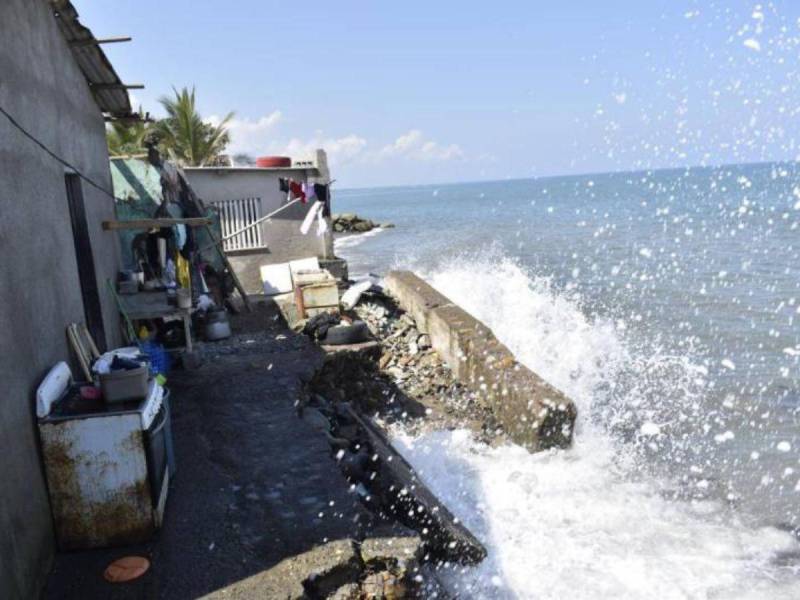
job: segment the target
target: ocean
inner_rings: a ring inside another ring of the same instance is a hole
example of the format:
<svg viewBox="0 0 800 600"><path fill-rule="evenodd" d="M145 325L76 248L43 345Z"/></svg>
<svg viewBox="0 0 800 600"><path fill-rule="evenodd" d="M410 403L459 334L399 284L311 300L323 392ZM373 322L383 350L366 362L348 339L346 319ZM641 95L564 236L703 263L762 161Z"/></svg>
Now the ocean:
<svg viewBox="0 0 800 600"><path fill-rule="evenodd" d="M493 329L522 362L574 399L580 412L572 449L532 454L512 445L491 448L474 441L466 431L438 431L415 437L398 430L394 440L431 487L489 548L489 558L478 567L448 572L450 588L466 598L800 598L800 260L800 167L793 162L455 184L335 191L334 211L349 212L397 227L337 239L337 253L349 261L352 276L400 268L414 270Z"/></svg>

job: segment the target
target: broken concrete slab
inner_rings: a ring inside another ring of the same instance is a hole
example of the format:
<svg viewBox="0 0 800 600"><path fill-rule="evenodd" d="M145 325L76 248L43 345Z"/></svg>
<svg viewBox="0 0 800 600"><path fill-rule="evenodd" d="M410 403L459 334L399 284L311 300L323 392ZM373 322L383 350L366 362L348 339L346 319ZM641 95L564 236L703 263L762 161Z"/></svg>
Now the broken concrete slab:
<svg viewBox="0 0 800 600"><path fill-rule="evenodd" d="M355 583L349 583L342 586L332 594L328 596L328 600L360 600L361 596L361 586Z"/></svg>
<svg viewBox="0 0 800 600"><path fill-rule="evenodd" d="M353 540L346 539L329 542L291 560L295 561L296 565L305 570L308 575L303 581L303 586L308 594L312 597L326 597L348 583L356 583L360 579L363 568L360 556L357 552Z"/></svg>
<svg viewBox="0 0 800 600"><path fill-rule="evenodd" d="M385 278L387 289L413 318L419 331L430 336L431 345L452 370L454 376L477 394L491 411L513 441L533 451L556 447L567 447L571 442L577 410L572 400L525 366L519 363L507 347L498 340L489 328L413 273L406 271L392 271Z"/></svg>
<svg viewBox="0 0 800 600"><path fill-rule="evenodd" d="M422 546L422 539L418 536L405 536L403 537L390 537L368 538L362 541L359 546L361 558L367 565L378 563L390 564L396 561L399 565L421 558Z"/></svg>
<svg viewBox="0 0 800 600"><path fill-rule="evenodd" d="M321 347L327 354L358 354L366 357L370 357L376 360L380 357L382 351L380 342L376 340L370 340L353 344L333 345L322 344Z"/></svg>
<svg viewBox="0 0 800 600"><path fill-rule="evenodd" d="M433 493L419 477L414 469L394 448L384 434L372 421L349 408L350 417L359 424L371 453L374 471L359 482L374 495L381 509L407 527L417 531L430 549L432 556L461 564L475 564L486 558L486 550L482 544L448 509Z"/></svg>

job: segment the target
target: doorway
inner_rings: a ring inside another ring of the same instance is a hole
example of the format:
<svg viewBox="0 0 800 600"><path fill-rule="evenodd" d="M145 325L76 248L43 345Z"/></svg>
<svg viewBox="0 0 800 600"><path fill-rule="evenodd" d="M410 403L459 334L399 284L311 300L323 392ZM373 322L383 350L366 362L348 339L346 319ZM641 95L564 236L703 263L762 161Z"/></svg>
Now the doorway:
<svg viewBox="0 0 800 600"><path fill-rule="evenodd" d="M65 180L80 284L86 325L90 333L101 352L105 350L105 335L100 298L88 226L80 177L74 173L65 173Z"/></svg>

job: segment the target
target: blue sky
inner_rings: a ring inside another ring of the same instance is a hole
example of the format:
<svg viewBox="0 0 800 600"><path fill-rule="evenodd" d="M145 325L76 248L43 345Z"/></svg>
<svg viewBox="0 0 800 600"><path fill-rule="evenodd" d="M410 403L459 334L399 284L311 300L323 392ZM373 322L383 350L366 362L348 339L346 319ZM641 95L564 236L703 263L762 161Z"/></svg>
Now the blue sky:
<svg viewBox="0 0 800 600"><path fill-rule="evenodd" d="M113 3L73 0L83 21L98 36L133 35L133 43L105 46L124 82L146 84L146 89L132 92L135 100L158 116L158 98L175 86L196 85L201 114L213 118L235 110L232 150L255 154L289 153L298 157L321 145L328 150L337 180L345 187L482 180L729 162L797 159L800 112L800 2L670 1L465 2L408 0L404 2L284 2L245 0L223 3L182 0L117 0Z"/></svg>

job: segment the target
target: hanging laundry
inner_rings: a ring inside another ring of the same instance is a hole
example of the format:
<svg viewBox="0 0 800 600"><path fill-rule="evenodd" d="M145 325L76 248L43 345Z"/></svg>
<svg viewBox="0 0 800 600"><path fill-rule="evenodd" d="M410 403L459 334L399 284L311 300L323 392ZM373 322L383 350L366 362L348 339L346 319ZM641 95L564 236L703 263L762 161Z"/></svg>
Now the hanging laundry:
<svg viewBox="0 0 800 600"><path fill-rule="evenodd" d="M301 225L300 230L303 235L307 234L310 228L317 213L321 210L322 206L320 202L316 201L311 207L305 217Z"/></svg>
<svg viewBox="0 0 800 600"><path fill-rule="evenodd" d="M308 200L314 199L316 195L315 193L315 189L313 184L305 183L302 184L302 188Z"/></svg>
<svg viewBox="0 0 800 600"><path fill-rule="evenodd" d="M314 184L314 194L317 199L324 204L323 212L323 216L327 217L331 217L330 197L329 190L329 186L322 184Z"/></svg>
<svg viewBox="0 0 800 600"><path fill-rule="evenodd" d="M317 237L323 236L328 230L328 223L326 218L323 213L324 213L324 203L320 203L321 207L317 212Z"/></svg>
<svg viewBox="0 0 800 600"><path fill-rule="evenodd" d="M279 178L279 190L286 193L290 192L290 189L289 180L285 178Z"/></svg>
<svg viewBox="0 0 800 600"><path fill-rule="evenodd" d="M290 179L289 182L290 191L291 195L295 198L300 197L301 203L305 204L307 202L305 193L301 184L298 182Z"/></svg>

